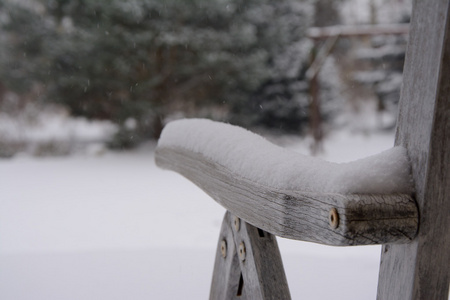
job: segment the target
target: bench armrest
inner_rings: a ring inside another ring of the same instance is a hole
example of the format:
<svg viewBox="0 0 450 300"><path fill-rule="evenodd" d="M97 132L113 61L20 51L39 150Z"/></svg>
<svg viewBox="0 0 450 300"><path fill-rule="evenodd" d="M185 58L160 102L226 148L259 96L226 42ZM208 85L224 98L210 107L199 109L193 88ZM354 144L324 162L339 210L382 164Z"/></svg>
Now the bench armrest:
<svg viewBox="0 0 450 300"><path fill-rule="evenodd" d="M165 169L176 171L197 185L229 211L251 224L273 234L287 238L337 246L397 243L408 242L415 237L418 227L418 213L416 204L411 195L412 191L408 160L402 148L398 148L367 159L345 164L336 164L301 155L276 146L256 135L236 126L205 120L192 119L172 122L165 128L157 147L155 159L158 166Z"/></svg>

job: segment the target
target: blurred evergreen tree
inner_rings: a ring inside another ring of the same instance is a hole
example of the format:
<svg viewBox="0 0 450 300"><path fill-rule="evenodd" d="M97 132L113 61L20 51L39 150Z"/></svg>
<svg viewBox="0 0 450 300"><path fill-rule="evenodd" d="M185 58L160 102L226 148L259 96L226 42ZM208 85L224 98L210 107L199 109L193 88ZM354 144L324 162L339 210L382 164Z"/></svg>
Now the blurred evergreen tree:
<svg viewBox="0 0 450 300"><path fill-rule="evenodd" d="M305 98L298 94L304 84L302 78L307 63L309 46L303 35L313 16L312 1L280 0L87 0L31 0L26 2L2 0L0 4L0 26L8 41L0 45L0 82L14 91L27 92L34 84L46 87L41 99L66 105L74 115L82 115L91 118L110 119L122 126L117 146L131 145L143 138L158 137L165 118L177 110L188 116L198 114L198 107L214 107L213 111L222 110L231 113L226 120L243 125L272 125L266 118L278 110L280 115L277 125L302 121ZM283 89L282 93L265 92L274 86ZM267 107L261 116L260 107Z"/></svg>
<svg viewBox="0 0 450 300"><path fill-rule="evenodd" d="M313 46L310 40L306 38L306 31L311 25L314 20L315 14L314 6L315 0L310 1L286 0L284 1L267 1L263 4L253 7L247 11L251 23L257 26L262 46L266 49L268 58L266 65L269 71L269 75L250 96L247 101L239 102L232 106L231 121L247 127L254 126L259 126L272 129L276 129L282 132L300 133L308 124L309 107L310 99L308 83L305 77L305 73L310 63L310 52Z"/></svg>

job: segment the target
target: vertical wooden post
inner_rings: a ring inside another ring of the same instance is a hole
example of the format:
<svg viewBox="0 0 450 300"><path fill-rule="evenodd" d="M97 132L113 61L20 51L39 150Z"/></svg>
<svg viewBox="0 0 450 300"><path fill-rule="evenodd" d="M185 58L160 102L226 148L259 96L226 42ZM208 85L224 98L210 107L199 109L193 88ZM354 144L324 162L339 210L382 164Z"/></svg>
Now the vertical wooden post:
<svg viewBox="0 0 450 300"><path fill-rule="evenodd" d="M320 109L320 97L319 93L320 89L319 77L319 73L327 58L333 50L340 36L338 33L327 37L324 44L318 51L318 38L312 37L314 41L313 47L311 51L311 64L305 75L307 79L309 79L311 101L310 102L310 129L314 140L311 146L312 154L314 155L322 151L323 147L322 143L323 137L322 119Z"/></svg>
<svg viewBox="0 0 450 300"><path fill-rule="evenodd" d="M322 128L320 110L319 85L318 74L317 74L311 78L310 83L310 93L311 97L310 108L310 128L313 138L313 143L311 146L311 151L314 156L319 153L323 150L322 148L323 132Z"/></svg>
<svg viewBox="0 0 450 300"><path fill-rule="evenodd" d="M396 144L406 147L411 160L412 170L416 190L415 195L420 213L419 234L411 244L391 245L384 245L382 251L378 292L378 300L393 299L397 300L416 299L448 299L450 276L450 16L450 0L435 0L431 1L415 0L406 59L396 139Z"/></svg>

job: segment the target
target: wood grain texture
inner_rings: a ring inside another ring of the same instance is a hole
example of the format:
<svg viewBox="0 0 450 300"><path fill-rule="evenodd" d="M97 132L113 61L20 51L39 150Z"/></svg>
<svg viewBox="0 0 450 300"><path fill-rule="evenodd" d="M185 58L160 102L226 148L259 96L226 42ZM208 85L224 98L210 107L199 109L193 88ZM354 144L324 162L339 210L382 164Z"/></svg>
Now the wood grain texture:
<svg viewBox="0 0 450 300"><path fill-rule="evenodd" d="M206 158L200 154L191 152L184 149L168 148L156 148L156 162L158 166L175 171L183 175L201 188L214 199L232 213L251 224L275 235L287 238L339 246L396 243L410 242L415 236L418 225L418 211L414 201L409 195L352 195L305 193L300 191L284 190L279 190L256 184L248 180L241 178L224 167ZM335 229L330 226L329 218L330 212L334 207L339 215L339 225Z"/></svg>
<svg viewBox="0 0 450 300"><path fill-rule="evenodd" d="M233 226L234 216L228 211L224 217L218 245L211 289L210 299L244 299L248 300L291 299L287 282L281 258L275 236L261 230L241 220L239 228ZM236 251L240 245L245 245L245 259L241 258ZM227 255L223 257L221 249L221 241L227 240Z"/></svg>
<svg viewBox="0 0 450 300"><path fill-rule="evenodd" d="M403 245L383 245L378 291L378 300L394 299L398 300L409 299L448 299L450 276L450 103L450 0L422 1L415 0L409 42L405 64L404 79L400 103L396 144L406 147L411 161L416 193L415 197L420 211L420 228L417 238L411 243Z"/></svg>
<svg viewBox="0 0 450 300"><path fill-rule="evenodd" d="M210 292L210 300L224 300L243 299L237 295L241 273L239 262L233 235L233 231L229 221L230 217L228 212L224 218L221 229L217 248L214 268ZM222 254L222 241L225 241L226 245L225 258Z"/></svg>

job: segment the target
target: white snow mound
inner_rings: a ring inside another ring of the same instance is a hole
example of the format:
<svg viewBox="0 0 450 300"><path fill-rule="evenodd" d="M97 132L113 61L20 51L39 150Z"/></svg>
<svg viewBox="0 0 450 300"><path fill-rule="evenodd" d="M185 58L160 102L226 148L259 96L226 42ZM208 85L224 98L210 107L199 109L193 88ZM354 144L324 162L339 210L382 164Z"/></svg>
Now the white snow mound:
<svg viewBox="0 0 450 300"><path fill-rule="evenodd" d="M247 179L259 184L282 190L294 190L308 192L351 194L367 193L380 194L402 193L411 194L413 189L409 162L405 148L397 147L366 158L347 163L335 163L297 153L272 144L262 137L240 127L204 119L185 119L171 122L165 126L158 144L158 148L179 148L201 154L208 159L223 166L238 177Z"/></svg>

